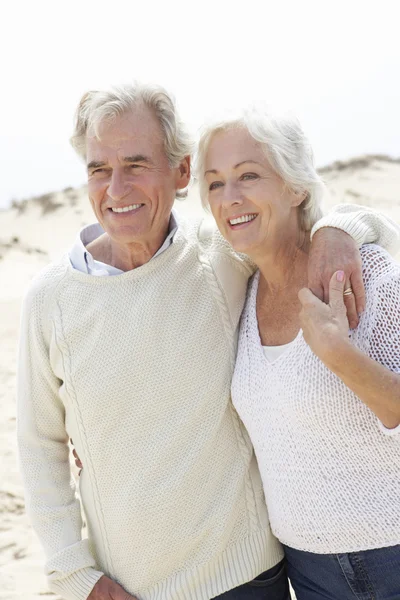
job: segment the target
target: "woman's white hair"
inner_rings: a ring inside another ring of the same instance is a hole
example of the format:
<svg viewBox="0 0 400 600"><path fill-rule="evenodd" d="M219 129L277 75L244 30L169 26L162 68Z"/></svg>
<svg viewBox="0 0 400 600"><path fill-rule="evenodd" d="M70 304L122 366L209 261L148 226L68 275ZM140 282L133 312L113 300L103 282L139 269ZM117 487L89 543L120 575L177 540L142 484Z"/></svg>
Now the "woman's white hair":
<svg viewBox="0 0 400 600"><path fill-rule="evenodd" d="M119 116L133 110L136 106L144 105L153 111L160 124L163 133L165 154L172 169L177 167L184 158L192 154L194 146L191 138L179 116L174 99L163 87L151 84L136 83L112 87L108 90L96 90L85 93L81 99L76 110L73 135L70 140L75 151L85 160L86 156L86 137L89 130L99 137L100 124L112 122ZM185 192L178 192L177 195L184 196Z"/></svg>
<svg viewBox="0 0 400 600"><path fill-rule="evenodd" d="M245 110L237 116L217 121L206 126L202 130L198 146L196 160L196 175L199 181L201 199L204 207L208 208L207 196L208 192L207 184L204 177L206 155L213 136L219 132L240 128L247 130L251 137L262 145L267 159L270 165L286 184L289 188L296 192L305 193L305 198L300 207L300 226L307 231L322 217L322 201L325 191L325 187L315 168L312 148L297 118L289 113L284 114L274 113L269 110L256 108Z"/></svg>

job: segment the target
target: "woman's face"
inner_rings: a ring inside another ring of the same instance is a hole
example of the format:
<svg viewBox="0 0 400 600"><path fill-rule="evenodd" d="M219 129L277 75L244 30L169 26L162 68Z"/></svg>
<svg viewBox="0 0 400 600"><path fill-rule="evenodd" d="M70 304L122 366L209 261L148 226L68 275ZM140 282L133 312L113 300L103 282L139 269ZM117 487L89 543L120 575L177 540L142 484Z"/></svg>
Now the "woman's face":
<svg viewBox="0 0 400 600"><path fill-rule="evenodd" d="M298 232L297 206L301 203L303 196L290 190L280 176L276 174L269 164L261 145L253 139L244 127L216 133L210 142L205 160L205 176L208 202L221 234L227 239L236 251L255 256L260 252L277 249L292 236L296 236Z"/></svg>

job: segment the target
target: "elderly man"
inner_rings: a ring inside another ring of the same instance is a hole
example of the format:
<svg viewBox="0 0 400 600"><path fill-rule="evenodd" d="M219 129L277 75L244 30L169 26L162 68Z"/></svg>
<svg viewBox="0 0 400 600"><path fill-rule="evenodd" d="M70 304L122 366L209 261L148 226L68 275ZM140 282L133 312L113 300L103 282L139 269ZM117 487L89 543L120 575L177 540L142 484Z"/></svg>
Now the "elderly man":
<svg viewBox="0 0 400 600"><path fill-rule="evenodd" d="M235 254L209 224L184 222L171 210L176 196L189 184L191 143L165 90L149 86L128 86L107 92L88 92L78 107L73 145L88 163L88 195L99 224L84 229L70 254L44 270L33 282L24 304L19 369L19 410L18 435L28 511L47 555L46 569L51 589L68 600L207 600L223 594L223 599L266 598L281 600L288 597L285 579L280 574L283 550L271 534L258 471L249 439L230 402L230 385L236 350L237 327L252 266ZM312 253L313 270L320 274L312 289L327 286L332 272L343 267L355 290L361 279L357 246L348 234L324 228L316 237ZM330 215L316 226L342 227L360 243L373 240L387 246L399 239L396 227L382 217L355 209ZM81 513L69 466L68 437L72 438L85 467L78 486L88 528L88 539L81 539ZM358 292L358 307L363 303L362 290Z"/></svg>

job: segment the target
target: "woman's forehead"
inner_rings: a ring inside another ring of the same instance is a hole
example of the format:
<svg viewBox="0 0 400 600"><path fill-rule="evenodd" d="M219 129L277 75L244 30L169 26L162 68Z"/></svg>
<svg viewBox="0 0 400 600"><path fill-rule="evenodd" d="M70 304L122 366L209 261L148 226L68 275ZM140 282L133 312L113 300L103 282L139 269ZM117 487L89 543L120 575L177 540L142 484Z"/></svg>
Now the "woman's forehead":
<svg viewBox="0 0 400 600"><path fill-rule="evenodd" d="M268 166L268 162L262 145L253 138L245 128L236 128L229 130L215 133L209 143L205 158L205 170L220 170L227 167L231 168L246 161L254 161Z"/></svg>

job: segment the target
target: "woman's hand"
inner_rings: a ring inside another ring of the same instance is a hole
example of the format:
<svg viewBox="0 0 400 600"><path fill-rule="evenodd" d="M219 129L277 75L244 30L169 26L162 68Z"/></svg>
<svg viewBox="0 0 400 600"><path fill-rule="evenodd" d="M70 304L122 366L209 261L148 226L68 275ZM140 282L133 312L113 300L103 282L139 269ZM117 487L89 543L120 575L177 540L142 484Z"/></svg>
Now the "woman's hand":
<svg viewBox="0 0 400 600"><path fill-rule="evenodd" d="M343 271L337 271L331 278L329 288L329 304L324 304L307 288L301 289L298 295L302 306L300 314L300 322L305 340L313 351L331 371L335 373L353 393L370 408L387 429L393 429L397 433L400 422L400 373L391 371L365 354L350 342L348 334L348 321L343 296L346 276ZM394 323L398 323L399 316L395 314L391 317Z"/></svg>
<svg viewBox="0 0 400 600"><path fill-rule="evenodd" d="M343 271L337 271L331 278L329 286L329 305L318 299L307 287L300 290L298 296L302 306L300 314L300 322L304 338L314 353L329 367L330 362L340 350L342 346L350 344L348 335L349 325L343 293L345 282L345 275Z"/></svg>

